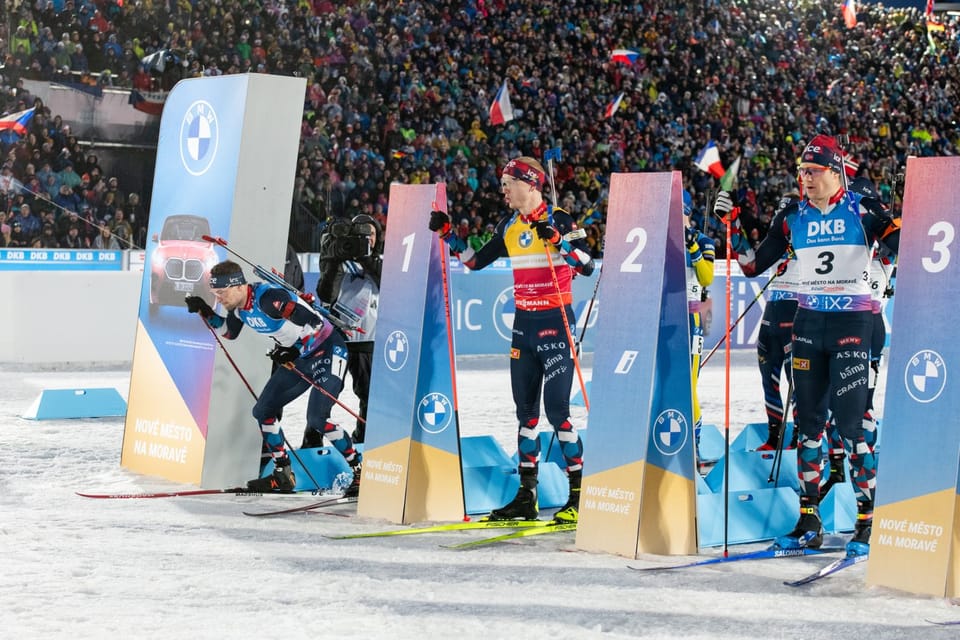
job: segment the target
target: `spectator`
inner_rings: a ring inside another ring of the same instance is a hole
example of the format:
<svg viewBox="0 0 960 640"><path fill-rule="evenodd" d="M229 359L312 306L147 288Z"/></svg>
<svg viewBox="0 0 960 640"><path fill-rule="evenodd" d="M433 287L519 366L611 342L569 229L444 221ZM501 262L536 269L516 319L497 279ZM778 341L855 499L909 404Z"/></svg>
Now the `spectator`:
<svg viewBox="0 0 960 640"><path fill-rule="evenodd" d="M55 229L53 224L49 223L44 223L42 229L39 239L40 241L40 246L44 248L59 248L59 243L55 234Z"/></svg>
<svg viewBox="0 0 960 640"><path fill-rule="evenodd" d="M78 249L88 248L84 240L79 233L79 227L75 222L69 225L66 234L61 237L60 242L60 246L63 248Z"/></svg>
<svg viewBox="0 0 960 640"><path fill-rule="evenodd" d="M19 223L22 227L22 231L25 238L30 239L40 235L42 224L39 218L33 213L29 204L24 202L18 205L14 205L13 210L14 214L13 221L14 224Z"/></svg>
<svg viewBox="0 0 960 640"><path fill-rule="evenodd" d="M120 250L122 248L116 237L113 236L109 227L104 226L100 228L100 233L97 235L92 244L92 248L100 250Z"/></svg>
<svg viewBox="0 0 960 640"><path fill-rule="evenodd" d="M130 248L133 236L133 229L131 225L125 218L125 214L123 209L118 207L114 211L113 218L110 222L109 226L114 236L124 248Z"/></svg>

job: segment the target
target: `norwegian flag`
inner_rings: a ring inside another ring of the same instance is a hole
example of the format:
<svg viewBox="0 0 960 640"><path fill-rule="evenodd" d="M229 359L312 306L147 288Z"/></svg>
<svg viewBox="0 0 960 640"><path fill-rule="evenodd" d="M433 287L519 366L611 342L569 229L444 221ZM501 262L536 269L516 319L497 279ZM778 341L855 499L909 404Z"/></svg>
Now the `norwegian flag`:
<svg viewBox="0 0 960 640"><path fill-rule="evenodd" d="M615 115L619 108L624 97L625 93L621 92L617 98L607 105L604 114L604 119L610 118Z"/></svg>
<svg viewBox="0 0 960 640"><path fill-rule="evenodd" d="M855 177L859 168L859 163L852 154L844 152L843 155L844 172L849 179Z"/></svg>
<svg viewBox="0 0 960 640"><path fill-rule="evenodd" d="M511 103L508 89L507 80L505 79L494 100L490 107L489 111L490 125L504 124L514 119L514 115Z"/></svg>

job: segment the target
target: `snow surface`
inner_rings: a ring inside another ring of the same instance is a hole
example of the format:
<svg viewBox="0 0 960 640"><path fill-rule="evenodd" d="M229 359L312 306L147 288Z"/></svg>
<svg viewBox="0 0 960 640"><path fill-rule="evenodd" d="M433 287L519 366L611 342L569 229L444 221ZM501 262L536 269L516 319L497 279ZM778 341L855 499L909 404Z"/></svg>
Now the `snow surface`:
<svg viewBox="0 0 960 640"><path fill-rule="evenodd" d="M678 563L686 558L646 556L636 560L575 550L573 534L556 534L467 552L440 548L478 535L471 532L346 541L329 540L324 535L392 528L389 523L323 514L251 519L240 512L313 501L304 496L254 498L223 495L171 499L94 501L73 495L75 490L121 492L185 488L163 480L136 475L119 467L123 419L31 421L19 417L44 388L114 387L127 397L129 366L73 371L0 367L0 539L3 551L0 575L0 636L7 638L159 638L263 638L460 638L761 638L958 638L957 628L931 626L927 620L960 620L960 609L948 600L865 586L862 564L809 587L789 588L781 582L808 574L828 560L812 557L738 563L653 574L634 573L625 567ZM509 452L516 447L506 357L462 357L458 369L462 435L493 434ZM763 421L759 376L751 352L735 352L731 377L731 438L745 422ZM724 355L721 350L704 369L700 390L706 421L722 425L724 410ZM288 409L284 423L291 440L298 440L303 428L303 405ZM352 407L356 400L347 389L342 398ZM761 547L755 544L732 548L732 553ZM574 418L584 425L582 407ZM345 516L353 507L337 508Z"/></svg>

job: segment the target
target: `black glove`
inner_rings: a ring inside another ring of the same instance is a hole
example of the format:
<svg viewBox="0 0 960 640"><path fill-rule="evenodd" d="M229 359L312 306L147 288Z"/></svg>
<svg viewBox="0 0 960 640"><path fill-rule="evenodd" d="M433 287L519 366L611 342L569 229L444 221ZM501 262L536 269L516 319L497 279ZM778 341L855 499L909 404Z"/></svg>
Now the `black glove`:
<svg viewBox="0 0 960 640"><path fill-rule="evenodd" d="M196 296L186 296L185 301L189 313L199 313L204 319L208 319L214 315L214 311L206 301L202 297Z"/></svg>
<svg viewBox="0 0 960 640"><path fill-rule="evenodd" d="M301 355L299 350L295 347L285 347L278 344L267 354L274 363L280 366L283 366L296 360Z"/></svg>
<svg viewBox="0 0 960 640"><path fill-rule="evenodd" d="M532 225L537 237L541 240L549 242L553 244L558 244L561 240L561 235L557 228L552 225L548 220L541 220Z"/></svg>
<svg viewBox="0 0 960 640"><path fill-rule="evenodd" d="M438 232L442 237L446 237L451 232L451 218L447 213L436 210L432 210L430 216L429 228L431 231Z"/></svg>
<svg viewBox="0 0 960 640"><path fill-rule="evenodd" d="M699 233L696 228L689 227L685 227L685 244L688 250L692 253L699 250L698 241Z"/></svg>

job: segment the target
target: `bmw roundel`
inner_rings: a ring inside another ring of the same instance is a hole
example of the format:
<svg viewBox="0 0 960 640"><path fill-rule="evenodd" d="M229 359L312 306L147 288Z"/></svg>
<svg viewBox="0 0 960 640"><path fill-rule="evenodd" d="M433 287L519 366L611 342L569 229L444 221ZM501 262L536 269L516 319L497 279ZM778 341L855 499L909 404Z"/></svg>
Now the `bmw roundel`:
<svg viewBox="0 0 960 640"><path fill-rule="evenodd" d="M687 420L680 410L668 409L660 413L654 422L652 437L656 448L665 456L673 456L680 452L686 442L689 429Z"/></svg>
<svg viewBox="0 0 960 640"><path fill-rule="evenodd" d="M916 401L920 403L928 403L937 399L944 390L946 382L946 366L943 357L935 351L924 349L913 355L907 363L904 373L904 382L907 393Z"/></svg>
<svg viewBox="0 0 960 640"><path fill-rule="evenodd" d="M409 353L409 343L406 334L399 330L395 330L388 335L385 341L384 357L387 367L393 371L398 371L403 368L406 363Z"/></svg>
<svg viewBox="0 0 960 640"><path fill-rule="evenodd" d="M514 294L512 285L500 292L494 301L492 315L493 325L497 332L504 340L511 341L514 317L516 310Z"/></svg>
<svg viewBox="0 0 960 640"><path fill-rule="evenodd" d="M433 434L441 433L452 423L453 413L452 402L443 394L438 392L430 392L418 403L417 410L418 423L425 432Z"/></svg>
<svg viewBox="0 0 960 640"><path fill-rule="evenodd" d="M531 246L533 242L534 238L534 233L530 230L523 230L519 235L518 242L521 248L527 248Z"/></svg>
<svg viewBox="0 0 960 640"><path fill-rule="evenodd" d="M181 122L179 140L181 161L186 171L192 175L199 176L207 172L212 165L217 153L219 138L219 128L217 114L211 105L207 101L199 100L190 105Z"/></svg>

